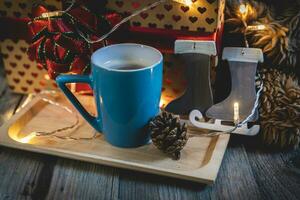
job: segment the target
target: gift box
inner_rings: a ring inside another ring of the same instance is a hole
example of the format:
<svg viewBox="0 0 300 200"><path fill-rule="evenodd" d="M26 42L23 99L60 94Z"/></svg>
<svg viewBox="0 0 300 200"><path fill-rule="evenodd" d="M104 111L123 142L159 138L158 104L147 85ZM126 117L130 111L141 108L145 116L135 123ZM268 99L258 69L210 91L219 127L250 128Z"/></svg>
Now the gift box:
<svg viewBox="0 0 300 200"><path fill-rule="evenodd" d="M48 75L46 70L43 69L43 67L39 66L36 62L29 59L26 52L29 45L25 40L15 40L7 39L1 42L1 49L5 71L6 76L9 87L14 91L18 93L37 93L45 89L51 90L57 88L55 81L51 80Z"/></svg>
<svg viewBox="0 0 300 200"><path fill-rule="evenodd" d="M191 5L188 5L170 0L151 9L135 17L130 20L130 25L125 35L124 32L120 32L113 35L113 42L136 42L136 41L153 46L166 53L174 53L174 42L179 39L203 41L211 41L215 42L216 48L220 51L223 30L224 16L225 0L191 0ZM153 3L156 0L145 0L141 1L131 0L121 0L117 1L108 1L107 8L122 13L125 17L131 14L135 11Z"/></svg>
<svg viewBox="0 0 300 200"><path fill-rule="evenodd" d="M129 42L140 43L152 46L164 53L165 64L164 65L164 84L161 105L165 106L170 102L183 94L186 89L187 82L185 74L187 68L184 62L174 54L174 45L176 40L199 41L208 41L213 43L216 49L220 52L221 48L224 19L225 0L192 0L190 6L184 3L188 1L181 1L183 3L179 3L174 1L168 1L140 14L130 20L130 25L125 34L124 32L115 33L110 41L112 43ZM107 8L122 13L125 17L140 9L157 1L154 0L145 0L141 1L131 0L120 0L116 1L108 1ZM218 56L211 56L211 68L210 77L212 89L215 81L215 68L217 64Z"/></svg>
<svg viewBox="0 0 300 200"><path fill-rule="evenodd" d="M108 43L132 42L145 44L156 47L164 53L164 75L163 98L162 104L166 104L183 93L186 85L185 66L177 56L173 54L174 50L174 42L178 39L213 41L218 48L220 45L223 21L224 0L207 0L205 1L193 1L193 5L190 7L174 2L170 2L160 5L144 14L136 17L131 20L129 26L125 26L110 37ZM6 11L5 17L0 18L0 25L8 28L1 32L1 50L7 79L10 87L13 91L21 93L27 93L38 92L45 89L57 89L55 82L49 79L46 71L34 61L28 58L27 51L31 37L27 32L27 24L30 19L25 17L31 16L30 11L33 2L17 0L19 1L5 1L0 4L0 11ZM137 9L133 4L138 1L108 1L107 8L118 12L124 15L127 15ZM62 6L60 1L47 1L46 3L52 5L52 10L60 10ZM138 3L140 8L154 1L146 0ZM89 89L82 85L76 85L76 92ZM27 8L21 11L20 7L25 2ZM13 12L21 12L17 16Z"/></svg>
<svg viewBox="0 0 300 200"><path fill-rule="evenodd" d="M35 1L25 0L5 0L0 2L0 21L1 27L7 27L2 29L1 28L0 39L0 50L4 65L7 81L9 86L14 92L21 93L36 93L46 89L57 89L57 86L53 80L50 80L46 70L43 69L43 67L38 65L34 60L30 60L27 54L27 50L30 44L31 36L28 34L27 23L31 20L28 18L32 16L32 7ZM59 10L62 8L62 4L60 0L44 0L43 3L52 10Z"/></svg>
<svg viewBox="0 0 300 200"><path fill-rule="evenodd" d="M134 30L159 29L174 30L186 32L188 31L200 33L214 33L222 23L222 16L225 0L193 0L191 5L186 5L181 3L169 1L154 8L148 11L142 13L138 16L134 18L130 21L130 25L136 29ZM124 15L128 15L132 13L136 10L140 9L156 1L154 0L145 0L141 1L131 0L119 0L115 1L108 1L107 8L123 13Z"/></svg>
<svg viewBox="0 0 300 200"><path fill-rule="evenodd" d="M8 27L1 32L0 49L2 57L7 81L9 86L14 92L21 93L36 93L42 90L52 90L57 88L55 81L51 80L48 75L46 70L35 61L28 58L27 50L30 44L30 36L27 31L27 24L30 20L27 18L1 18L0 23L3 27Z"/></svg>

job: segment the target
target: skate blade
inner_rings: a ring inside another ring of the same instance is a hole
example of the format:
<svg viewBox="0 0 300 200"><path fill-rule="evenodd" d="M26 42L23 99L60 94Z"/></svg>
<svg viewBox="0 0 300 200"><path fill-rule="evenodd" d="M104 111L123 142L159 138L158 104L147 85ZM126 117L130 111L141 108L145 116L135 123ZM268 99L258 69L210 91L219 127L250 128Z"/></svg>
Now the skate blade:
<svg viewBox="0 0 300 200"><path fill-rule="evenodd" d="M236 134L248 136L254 136L258 134L260 129L260 127L259 125L255 125L250 128L247 127L247 124L242 125L242 126L237 128L233 131L231 132L231 130L235 127L233 126L227 125L223 125L222 122L223 121L219 119L215 119L213 123L208 122L204 122L204 120L203 116L201 112L197 110L193 110L190 114L189 116L189 120L191 124L197 128L202 129L206 129L215 131L226 132L230 132L233 134Z"/></svg>

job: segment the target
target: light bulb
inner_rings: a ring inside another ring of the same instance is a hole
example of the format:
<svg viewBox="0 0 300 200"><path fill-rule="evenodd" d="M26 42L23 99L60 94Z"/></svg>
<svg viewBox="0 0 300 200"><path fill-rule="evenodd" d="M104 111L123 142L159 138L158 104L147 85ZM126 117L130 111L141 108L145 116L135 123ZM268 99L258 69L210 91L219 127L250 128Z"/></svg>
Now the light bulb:
<svg viewBox="0 0 300 200"><path fill-rule="evenodd" d="M241 4L239 8L239 12L243 15L246 14L247 10L247 5L243 4Z"/></svg>
<svg viewBox="0 0 300 200"><path fill-rule="evenodd" d="M236 102L234 104L234 123L237 124L238 124L240 119L239 114L239 104L240 103Z"/></svg>
<svg viewBox="0 0 300 200"><path fill-rule="evenodd" d="M159 107L162 108L164 107L166 102L165 101L162 97L162 99L160 101Z"/></svg>
<svg viewBox="0 0 300 200"><path fill-rule="evenodd" d="M52 17L58 17L63 15L64 13L64 11L53 11L55 12L50 12L42 13L41 17L44 18L48 18L48 19Z"/></svg>
<svg viewBox="0 0 300 200"><path fill-rule="evenodd" d="M266 25L260 24L262 25L255 25L247 26L247 30L255 31L260 30L265 30L266 29Z"/></svg>
<svg viewBox="0 0 300 200"><path fill-rule="evenodd" d="M264 25L257 25L257 30L262 30L266 29L266 26Z"/></svg>
<svg viewBox="0 0 300 200"><path fill-rule="evenodd" d="M49 80L50 80L50 76L47 74L45 74L44 77L44 79Z"/></svg>
<svg viewBox="0 0 300 200"><path fill-rule="evenodd" d="M252 15L252 18L255 14L256 13L254 8L249 4L241 4L239 7L238 11L238 15L243 19L241 20L247 21L247 18L248 20L250 16L250 19Z"/></svg>
<svg viewBox="0 0 300 200"><path fill-rule="evenodd" d="M17 141L21 143L28 143L34 138L37 136L36 133L37 132L33 132L31 133L26 136L22 138L18 138Z"/></svg>

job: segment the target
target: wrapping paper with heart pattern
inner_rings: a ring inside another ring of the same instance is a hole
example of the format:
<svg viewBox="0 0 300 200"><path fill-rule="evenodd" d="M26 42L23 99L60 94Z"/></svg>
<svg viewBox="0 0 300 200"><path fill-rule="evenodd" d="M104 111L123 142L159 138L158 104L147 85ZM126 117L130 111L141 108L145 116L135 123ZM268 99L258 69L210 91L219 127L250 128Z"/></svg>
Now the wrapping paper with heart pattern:
<svg viewBox="0 0 300 200"><path fill-rule="evenodd" d="M152 28L173 30L190 31L204 33L211 33L215 32L218 27L222 24L223 20L223 11L225 3L225 0L190 0L194 3L190 7L179 3L170 1L158 6L151 10L142 13L131 20L131 26L136 27ZM109 0L107 6L108 8L124 14L124 15L128 15L136 10L146 6L156 1L157 0Z"/></svg>
<svg viewBox="0 0 300 200"><path fill-rule="evenodd" d="M131 23L134 27L134 22L139 22L143 26L150 28L149 23L156 23L156 28L160 28L167 29L168 23L173 29L186 30L181 26L188 26L190 31L211 32L215 31L223 23L223 12L217 12L224 9L224 0L193 0L194 4L193 8L189 8L177 3L168 3L154 9L148 13L148 17L144 14L133 19ZM36 62L29 59L26 51L29 45L25 40L19 40L15 41L10 39L0 40L0 45L6 76L9 86L14 92L21 93L35 93L45 89L57 89L57 86L53 80L49 80L46 70L38 66ZM162 106L166 105L171 101L184 93L187 84L186 77L184 76L186 68L177 55L164 54L164 78L162 92ZM0 16L13 17L28 17L31 9L32 1L26 0L5 0L0 2ZM132 0L120 1L109 0L108 7L117 9L120 12L132 12L137 5L131 7L135 2L139 3L139 7L153 2L153 0L136 1ZM47 4L53 5L53 9L61 9L61 0L46 0ZM214 22L210 23L206 23L207 18L213 18ZM194 13L198 21L191 20ZM3 14L2 10L6 10L6 13ZM76 88L87 88L80 86ZM23 3L27 5L25 7ZM121 7L121 2L123 2Z"/></svg>
<svg viewBox="0 0 300 200"><path fill-rule="evenodd" d="M1 49L7 81L9 86L14 92L27 94L30 93L37 93L43 90L57 90L57 86L54 80L50 80L46 70L39 66L38 66L36 62L29 59L26 52L29 45L26 41L22 40L15 41L7 39L1 42ZM168 54L164 54L164 78L162 92L162 105L165 105L177 97L181 96L185 90L186 84L185 76L183 74L185 73L184 69L185 69L184 65L178 57L179 56ZM75 90L78 92L83 92L81 91Z"/></svg>
<svg viewBox="0 0 300 200"><path fill-rule="evenodd" d="M9 87L15 92L20 93L37 93L44 89L57 89L57 86L54 80L50 80L46 70L39 66L38 66L36 62L29 59L27 53L27 49L29 45L26 41L22 40L14 41L9 39L5 39L5 40L1 42L1 50L5 71L6 76Z"/></svg>
<svg viewBox="0 0 300 200"><path fill-rule="evenodd" d="M2 55L5 71L6 76L9 87L15 92L20 93L35 93L39 92L44 89L57 89L57 86L53 80L49 80L46 70L38 66L36 62L29 59L27 53L27 49L29 45L26 41L21 39L19 40L3 39L5 40L0 41L0 51ZM0 17L21 18L31 17L32 6L36 1L28 0L0 0ZM39 2L45 3L49 9L54 10L62 10L62 0L44 0Z"/></svg>

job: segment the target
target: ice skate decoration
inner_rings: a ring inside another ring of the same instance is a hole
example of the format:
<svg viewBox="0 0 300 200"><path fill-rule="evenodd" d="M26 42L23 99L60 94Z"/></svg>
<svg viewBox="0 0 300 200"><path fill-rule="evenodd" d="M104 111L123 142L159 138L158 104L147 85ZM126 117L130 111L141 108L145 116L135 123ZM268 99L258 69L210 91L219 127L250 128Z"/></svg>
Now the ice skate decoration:
<svg viewBox="0 0 300 200"><path fill-rule="evenodd" d="M258 62L263 62L263 54L261 49L251 48L238 48L230 47L224 49L223 55L223 59L228 61L231 74L232 86L231 93L224 101L213 106L207 110L206 115L209 118L215 119L214 123L201 122L203 119L202 113L196 109L191 112L189 117L192 124L199 128L245 135L256 135L259 131L259 126L255 125L249 128L247 123L255 121L258 119L257 108L259 95L261 88L256 95L255 84L255 76ZM233 122L234 126L222 125L221 121Z"/></svg>
<svg viewBox="0 0 300 200"><path fill-rule="evenodd" d="M190 114L188 113L194 109L197 109L204 112L213 105L213 98L212 91L210 83L210 76L211 56L216 56L217 52L215 42L211 41L204 41L182 40L177 40L175 43L175 54L180 54L184 60L187 66L187 87L186 91L182 96L168 104L166 108L166 111L177 114L183 115Z"/></svg>

